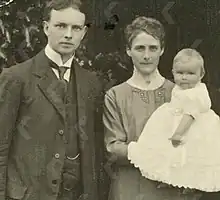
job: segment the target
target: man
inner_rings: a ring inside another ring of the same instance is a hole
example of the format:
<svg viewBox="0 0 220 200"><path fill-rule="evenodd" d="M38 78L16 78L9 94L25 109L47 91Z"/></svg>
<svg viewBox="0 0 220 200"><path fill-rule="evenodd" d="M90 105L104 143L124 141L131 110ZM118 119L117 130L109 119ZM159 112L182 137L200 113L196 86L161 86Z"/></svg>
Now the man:
<svg viewBox="0 0 220 200"><path fill-rule="evenodd" d="M38 55L25 62L4 70L0 77L0 176L0 199L41 200L72 200L81 199L96 200L100 199L99 193L101 161L100 155L102 151L98 145L102 139L97 134L97 124L95 121L98 108L97 102L100 98L102 88L100 83L96 77L78 66L74 55L75 51L86 33L85 16L80 10L81 5L80 0L53 0L45 7L44 24L44 31L48 39L48 43L45 49L41 51Z"/></svg>

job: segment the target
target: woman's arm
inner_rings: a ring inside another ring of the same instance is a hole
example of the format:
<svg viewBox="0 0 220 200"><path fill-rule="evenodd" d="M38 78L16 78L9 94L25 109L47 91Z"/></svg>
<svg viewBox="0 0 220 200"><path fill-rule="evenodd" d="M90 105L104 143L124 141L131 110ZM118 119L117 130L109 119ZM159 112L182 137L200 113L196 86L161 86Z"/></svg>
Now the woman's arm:
<svg viewBox="0 0 220 200"><path fill-rule="evenodd" d="M114 91L110 90L105 96L104 105L103 120L104 126L105 140L105 144L108 155L108 161L111 163L124 164L128 164L129 162L127 158L127 147L128 145L126 141L127 141L127 136L123 128L123 125L120 116L120 111L116 102Z"/></svg>

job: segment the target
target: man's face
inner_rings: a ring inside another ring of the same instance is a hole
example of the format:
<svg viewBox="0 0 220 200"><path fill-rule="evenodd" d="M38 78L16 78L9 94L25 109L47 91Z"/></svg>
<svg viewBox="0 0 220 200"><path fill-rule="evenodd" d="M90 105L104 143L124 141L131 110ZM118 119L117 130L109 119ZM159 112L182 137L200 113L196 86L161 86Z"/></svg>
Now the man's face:
<svg viewBox="0 0 220 200"><path fill-rule="evenodd" d="M144 32L142 32L136 36L133 40L130 49L127 49L127 53L131 58L134 65L139 72L144 75L148 75L154 72L158 65L160 57L163 53L163 49L161 49L160 41L156 39L152 36Z"/></svg>
<svg viewBox="0 0 220 200"><path fill-rule="evenodd" d="M52 49L63 56L73 55L74 52L78 47L86 32L85 21L85 15L78 10L75 9L70 7L65 9L59 10L52 10L51 13L50 18L49 20L44 22L44 31L48 39L48 43Z"/></svg>

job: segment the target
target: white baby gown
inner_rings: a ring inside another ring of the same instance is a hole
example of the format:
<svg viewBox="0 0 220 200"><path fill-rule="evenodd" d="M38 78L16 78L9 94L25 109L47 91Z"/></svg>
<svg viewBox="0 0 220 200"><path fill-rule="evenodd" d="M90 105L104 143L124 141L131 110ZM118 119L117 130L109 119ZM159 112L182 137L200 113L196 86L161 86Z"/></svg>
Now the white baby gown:
<svg viewBox="0 0 220 200"><path fill-rule="evenodd" d="M183 90L176 85L172 92L171 102L164 104L154 112L146 124L137 142L131 142L128 146L128 158L132 164L139 168L143 176L149 179L166 183L175 186L201 190L209 192L220 191L220 121L219 117L211 108L211 102L205 83L198 83L195 88ZM169 139L174 133L182 118L183 114L191 114L195 119L193 123L185 135L183 144L175 148Z"/></svg>

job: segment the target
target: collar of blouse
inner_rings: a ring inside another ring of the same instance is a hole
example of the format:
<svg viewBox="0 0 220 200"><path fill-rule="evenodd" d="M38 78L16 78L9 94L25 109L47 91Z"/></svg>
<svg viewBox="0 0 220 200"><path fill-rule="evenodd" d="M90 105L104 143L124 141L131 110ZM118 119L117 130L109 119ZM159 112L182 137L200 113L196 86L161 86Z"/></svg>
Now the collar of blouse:
<svg viewBox="0 0 220 200"><path fill-rule="evenodd" d="M133 74L131 78L127 80L127 83L132 86L139 89L144 90L155 90L162 86L164 83L165 79L160 73L158 69L157 69L152 73L148 76L143 77L134 66L134 69Z"/></svg>

